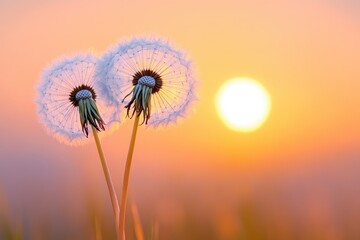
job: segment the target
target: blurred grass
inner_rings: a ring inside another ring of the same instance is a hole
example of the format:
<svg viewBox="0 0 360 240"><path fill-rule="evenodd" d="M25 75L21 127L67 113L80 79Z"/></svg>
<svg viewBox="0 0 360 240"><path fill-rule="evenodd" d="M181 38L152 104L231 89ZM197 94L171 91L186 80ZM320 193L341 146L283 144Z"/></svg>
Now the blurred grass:
<svg viewBox="0 0 360 240"><path fill-rule="evenodd" d="M274 198L263 198L259 195L254 195L243 199L237 206L220 206L212 212L202 213L195 208L191 203L186 201L178 201L179 205L174 207L164 206L161 210L149 209L143 209L139 206L134 205L130 206L127 212L127 220L126 224L127 240L140 240L135 236L140 236L135 225L141 225L143 239L148 240L233 240L353 240L360 239L359 216L359 209L358 202L353 200L351 205L341 205L336 208L331 207L328 199L315 196L302 203L300 210ZM4 195L0 193L0 240L9 240L32 239L38 240L47 239L71 239L108 240L115 239L115 229L110 208L106 208L90 197L86 206L87 210L82 222L76 227L78 231L67 230L72 222L65 222L61 219L54 223L31 215L32 220L26 222L21 219L21 213L9 212L9 208ZM340 213L335 209L341 209ZM136 210L134 215L134 206Z"/></svg>
<svg viewBox="0 0 360 240"><path fill-rule="evenodd" d="M18 240L23 239L23 237L20 218L17 217L15 221L11 222L10 218L10 214L8 211L8 204L7 204L5 196L1 190L0 193L0 239L13 240Z"/></svg>

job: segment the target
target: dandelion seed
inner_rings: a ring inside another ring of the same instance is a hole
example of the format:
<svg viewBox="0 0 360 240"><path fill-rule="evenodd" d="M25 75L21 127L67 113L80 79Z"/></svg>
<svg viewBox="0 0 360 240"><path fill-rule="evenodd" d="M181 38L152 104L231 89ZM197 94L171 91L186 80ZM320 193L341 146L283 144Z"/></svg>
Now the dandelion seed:
<svg viewBox="0 0 360 240"><path fill-rule="evenodd" d="M195 81L189 60L185 58L184 54L176 50L164 41L144 38L137 38L128 42L122 43L112 49L102 57L97 67L96 82L109 104L114 104L119 106L123 106L127 109L126 116L130 118L135 117L134 125L131 139L125 168L120 209L119 229L121 240L125 240L125 215L131 163L140 116L142 118L141 122L155 127L175 122L179 116L184 116L186 110L191 102L195 99L194 88Z"/></svg>
<svg viewBox="0 0 360 240"><path fill-rule="evenodd" d="M84 136L88 137L89 131L89 125L93 126L97 131L105 130L105 125L109 126L114 122L118 121L119 110L114 106L109 106L98 96L94 82L94 73L96 64L96 60L91 54L86 55L78 55L60 60L46 69L44 73L38 88L39 94L37 100L40 115L48 130L59 140L68 144L79 144L84 142Z"/></svg>
<svg viewBox="0 0 360 240"><path fill-rule="evenodd" d="M196 98L194 89L195 79L191 67L191 63L182 52L176 50L167 43L158 39L136 38L131 41L120 44L112 49L101 58L98 64L96 78L102 81L96 81L104 96L109 103L115 104L121 107L125 105L127 110L126 117L132 118L135 114L143 116L141 122L156 127L160 125L165 125L176 122L177 118L185 115L187 109L190 103Z"/></svg>

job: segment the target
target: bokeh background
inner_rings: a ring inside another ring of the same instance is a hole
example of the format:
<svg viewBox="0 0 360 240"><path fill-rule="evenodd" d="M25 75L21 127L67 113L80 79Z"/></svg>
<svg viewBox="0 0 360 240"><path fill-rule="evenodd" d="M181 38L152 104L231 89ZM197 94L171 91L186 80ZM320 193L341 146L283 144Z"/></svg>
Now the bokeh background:
<svg viewBox="0 0 360 240"><path fill-rule="evenodd" d="M187 118L174 126L160 129L140 128L136 144L130 187L131 202L137 205L146 236L150 236L152 231L158 232L159 239L183 240L284 239L360 239L360 126L360 3L356 0L253 1L237 0L210 1L120 0L116 1L24 0L0 0L0 100L1 104L0 131L0 239L95 239L96 233L107 239L114 237L114 225L109 197L94 143L81 147L70 147L59 143L45 132L36 112L36 87L43 68L59 57L73 53L91 51L100 56L105 50L119 41L140 35L162 36L178 48L185 50L194 63L197 76L201 83L197 91L200 98ZM214 98L219 87L227 80L239 76L255 78L266 87L272 98L272 109L268 119L260 129L251 133L241 133L228 130L216 114ZM120 192L124 164L133 121L127 121L113 134L103 139L103 145L116 188ZM128 210L127 231L130 240L134 238L132 216Z"/></svg>

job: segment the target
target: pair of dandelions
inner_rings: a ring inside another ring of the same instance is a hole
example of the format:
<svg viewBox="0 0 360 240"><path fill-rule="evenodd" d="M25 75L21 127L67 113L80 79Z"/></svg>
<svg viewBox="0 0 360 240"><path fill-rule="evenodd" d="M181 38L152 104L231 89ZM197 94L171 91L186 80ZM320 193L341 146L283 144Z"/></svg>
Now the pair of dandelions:
<svg viewBox="0 0 360 240"><path fill-rule="evenodd" d="M176 122L177 118L184 115L190 104L195 98L194 87L195 81L190 62L183 53L176 50L167 43L159 39L136 38L126 42L120 43L98 59L90 54L78 55L62 59L47 68L39 84L37 102L40 115L49 132L62 142L72 145L78 145L86 142L89 132L93 134L108 187L114 213L118 239L125 239L125 214L130 170L136 135L139 124L145 124L156 127ZM121 122L124 108L127 118L135 118L124 174L120 207L98 136L98 132L114 128L116 122Z"/></svg>

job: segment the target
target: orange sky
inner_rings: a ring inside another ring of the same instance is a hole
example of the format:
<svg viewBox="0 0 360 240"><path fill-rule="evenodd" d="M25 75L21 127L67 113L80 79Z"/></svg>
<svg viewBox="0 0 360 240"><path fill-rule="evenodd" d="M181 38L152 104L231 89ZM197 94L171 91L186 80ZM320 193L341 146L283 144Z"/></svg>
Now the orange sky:
<svg viewBox="0 0 360 240"><path fill-rule="evenodd" d="M236 0L214 1L133 1L40 1L16 1L0 2L0 80L2 108L0 130L0 188L4 188L11 198L19 194L6 189L25 184L33 187L49 178L56 181L53 175L79 179L87 186L87 181L94 183L102 178L93 143L83 147L75 148L62 145L46 133L38 122L34 101L36 94L36 85L44 67L61 56L84 51L92 51L98 55L120 40L139 35L154 35L166 38L177 47L186 51L195 64L195 71L200 82L198 93L201 99L194 106L193 112L177 126L156 130L141 128L137 140L134 158L133 181L134 192L141 195L142 182L152 182L161 188L161 181L173 181L188 186L183 178L206 185L206 178L212 183L218 181L235 186L249 169L254 172L266 169L271 173L304 165L304 169L311 169L313 161L320 165L329 159L342 166L344 159L355 160L359 155L360 123L360 67L360 18L358 12L360 6L354 1L275 1L242 1ZM238 76L254 78L263 84L272 96L272 109L268 119L260 129L251 133L231 132L221 121L215 112L214 97L219 88L226 80ZM114 176L120 187L120 177L131 131L132 121L128 121L114 134L103 139L103 143ZM103 187L101 182L96 186Z"/></svg>

